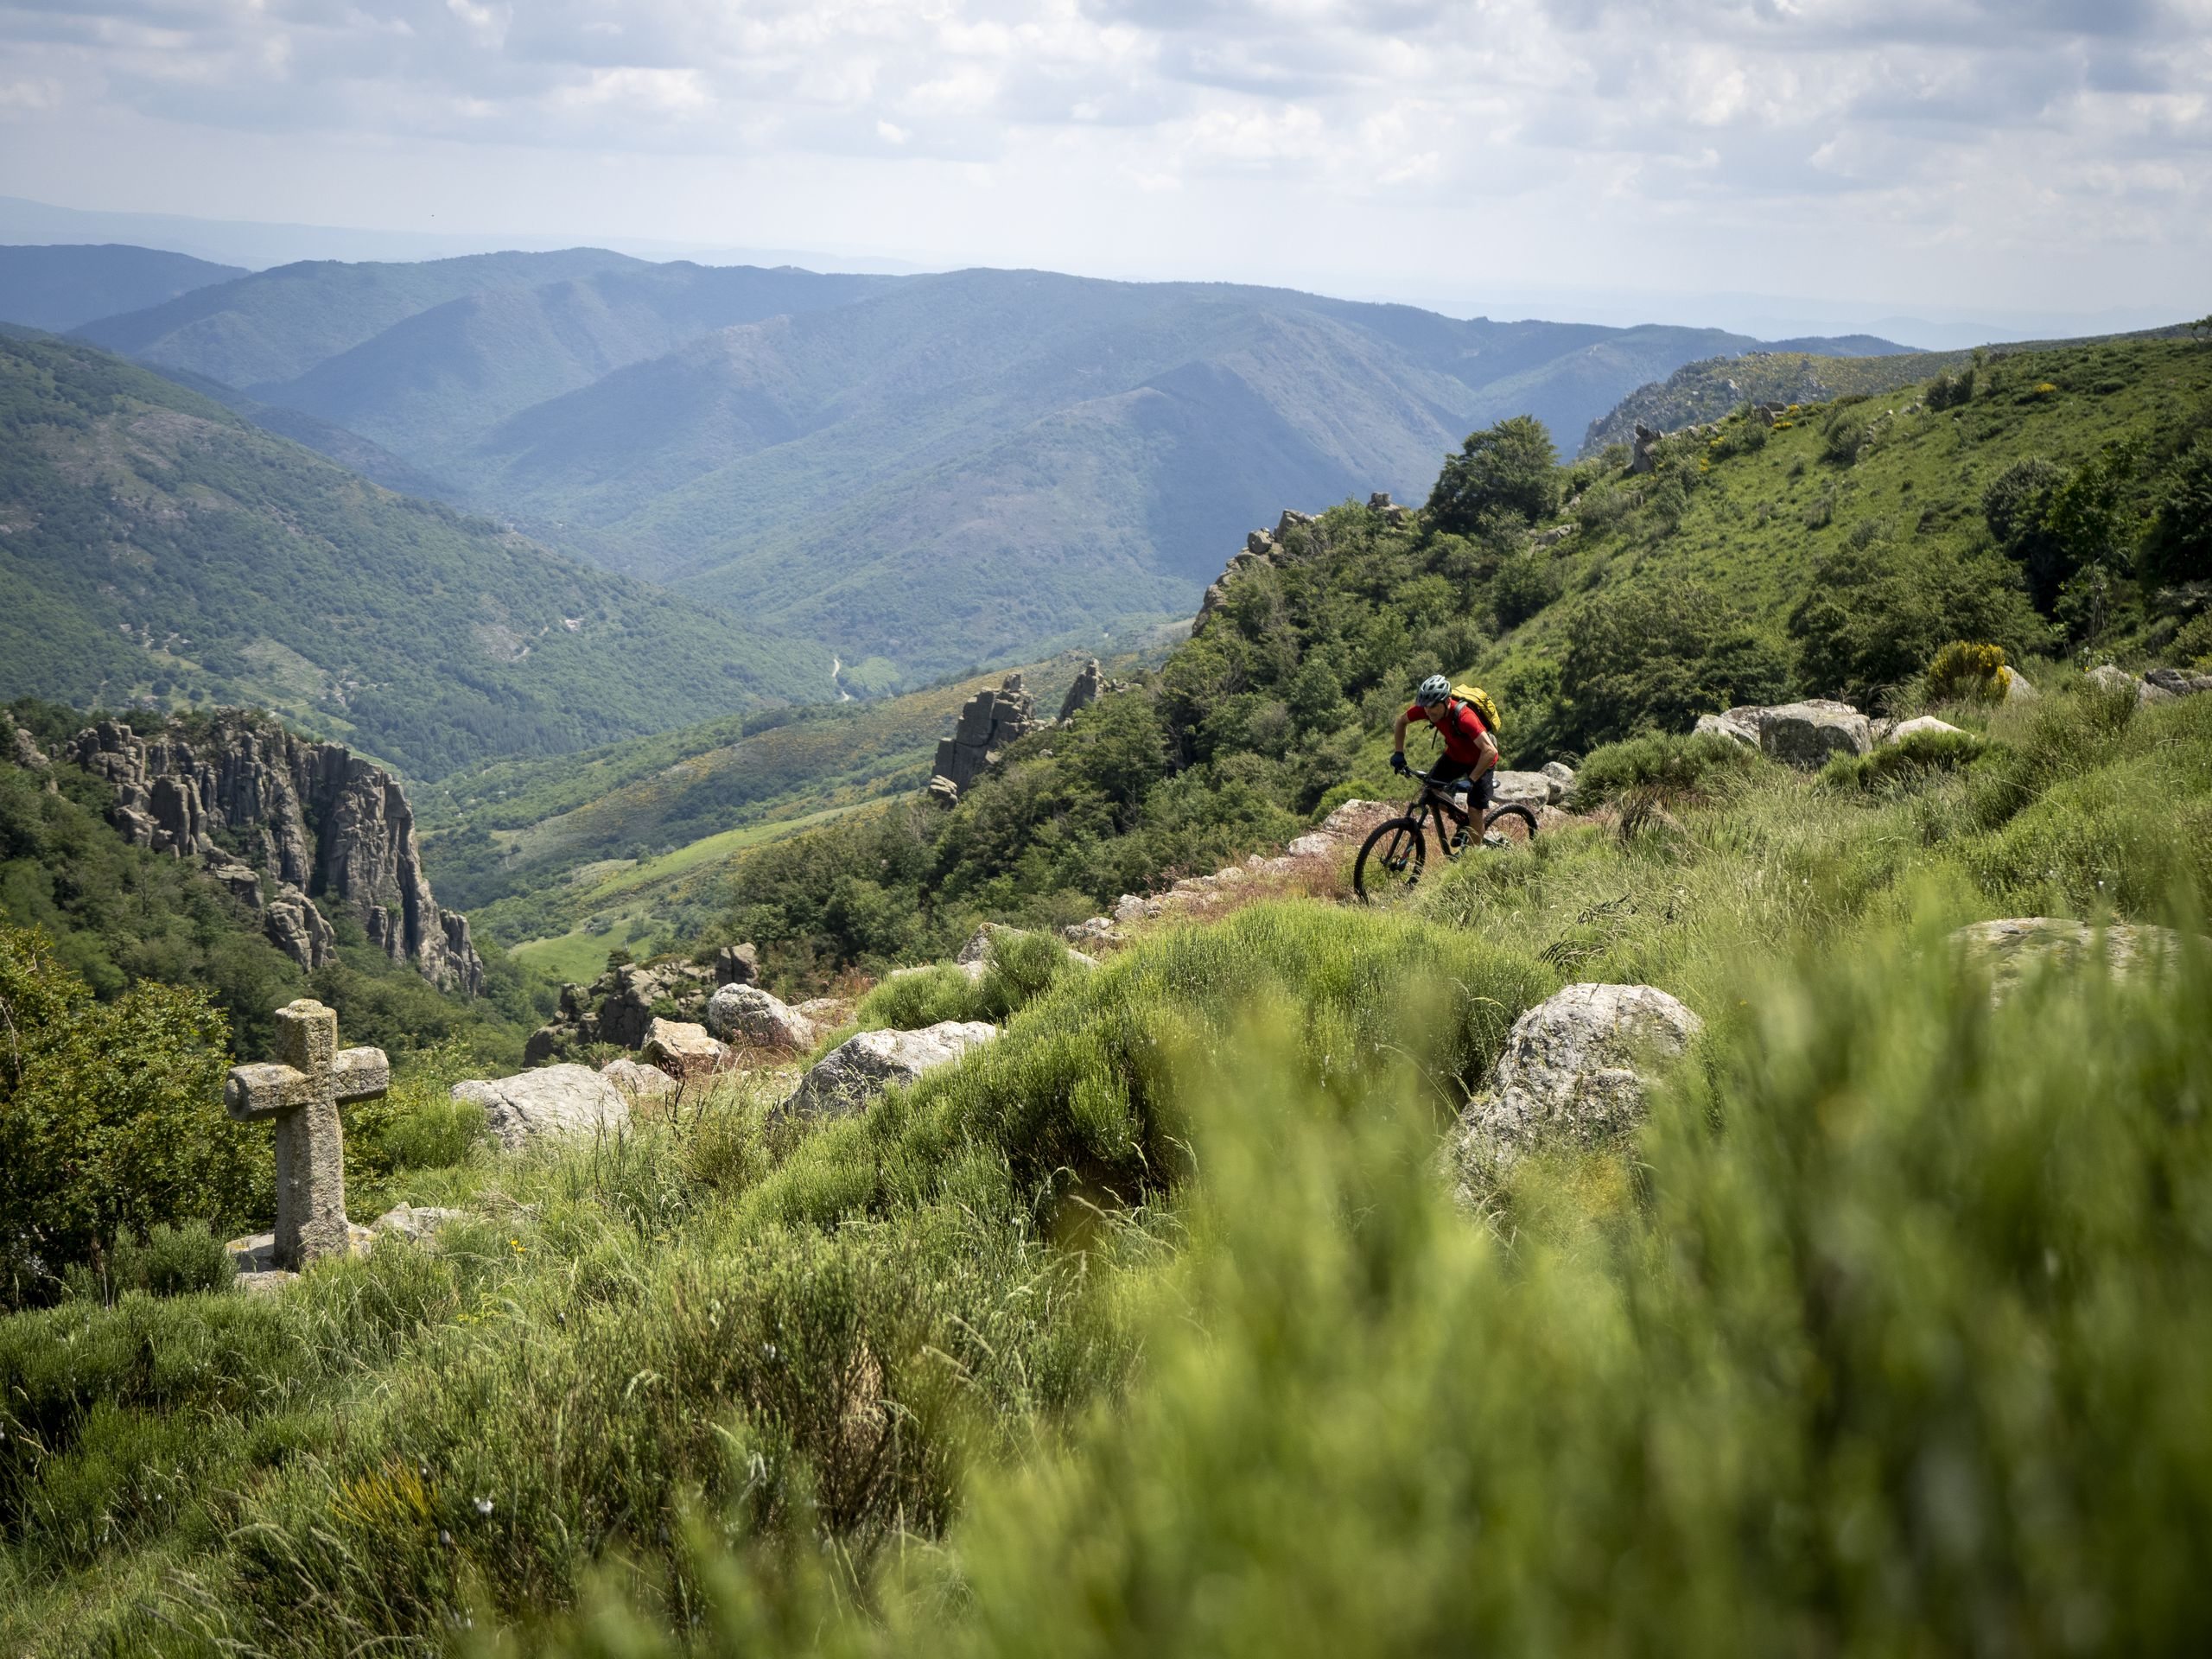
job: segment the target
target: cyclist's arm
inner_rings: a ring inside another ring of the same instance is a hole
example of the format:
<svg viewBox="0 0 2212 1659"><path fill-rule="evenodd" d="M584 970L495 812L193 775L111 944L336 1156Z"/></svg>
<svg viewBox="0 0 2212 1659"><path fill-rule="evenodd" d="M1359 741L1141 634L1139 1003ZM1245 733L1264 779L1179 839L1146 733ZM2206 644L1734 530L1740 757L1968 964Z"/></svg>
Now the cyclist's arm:
<svg viewBox="0 0 2212 1659"><path fill-rule="evenodd" d="M1492 736L1485 730L1481 734L1478 744L1479 757L1470 776L1478 779L1499 764L1502 758Z"/></svg>
<svg viewBox="0 0 2212 1659"><path fill-rule="evenodd" d="M1394 749L1402 754L1405 746L1405 737L1409 718L1407 713L1402 712L1396 720L1394 730Z"/></svg>

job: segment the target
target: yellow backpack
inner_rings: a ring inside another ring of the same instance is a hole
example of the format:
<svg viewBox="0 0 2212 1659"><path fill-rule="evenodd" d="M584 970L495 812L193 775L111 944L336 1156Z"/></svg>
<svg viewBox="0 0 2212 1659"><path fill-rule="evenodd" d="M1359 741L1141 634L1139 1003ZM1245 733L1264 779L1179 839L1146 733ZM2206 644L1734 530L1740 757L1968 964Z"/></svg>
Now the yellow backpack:
<svg viewBox="0 0 2212 1659"><path fill-rule="evenodd" d="M1456 684L1450 689L1452 696L1472 707L1493 738L1501 735L1501 727L1495 702L1484 689L1473 685Z"/></svg>

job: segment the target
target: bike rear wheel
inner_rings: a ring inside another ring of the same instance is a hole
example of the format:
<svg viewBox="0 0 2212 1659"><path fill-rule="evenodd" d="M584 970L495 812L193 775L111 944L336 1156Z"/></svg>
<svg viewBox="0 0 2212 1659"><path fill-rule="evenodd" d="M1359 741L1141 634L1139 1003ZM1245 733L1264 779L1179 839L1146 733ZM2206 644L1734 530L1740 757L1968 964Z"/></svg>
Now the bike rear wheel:
<svg viewBox="0 0 2212 1659"><path fill-rule="evenodd" d="M1362 902L1380 907L1402 904L1411 897L1425 869L1426 843L1419 819L1408 817L1388 821L1372 831L1361 848L1354 867L1354 888Z"/></svg>
<svg viewBox="0 0 2212 1659"><path fill-rule="evenodd" d="M1485 834L1495 832L1510 844L1522 845L1533 841L1537 833L1537 823L1534 813L1526 806L1517 804L1509 804L1496 807L1484 817L1484 824Z"/></svg>

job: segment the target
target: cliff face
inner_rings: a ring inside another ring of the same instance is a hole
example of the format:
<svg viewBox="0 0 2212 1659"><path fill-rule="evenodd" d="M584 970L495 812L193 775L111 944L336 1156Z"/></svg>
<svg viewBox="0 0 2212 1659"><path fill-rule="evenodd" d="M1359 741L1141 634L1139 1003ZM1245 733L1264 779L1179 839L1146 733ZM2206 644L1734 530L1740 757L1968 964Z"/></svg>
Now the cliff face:
<svg viewBox="0 0 2212 1659"><path fill-rule="evenodd" d="M355 916L369 938L396 962L410 962L433 984L475 995L484 976L465 918L440 911L423 870L410 805L397 779L338 745L309 741L249 713L226 710L202 738L175 724L148 738L111 721L86 729L73 741L70 758L116 788L111 822L134 844L201 860L238 897L263 913L270 938L304 968L320 967L333 953L332 929L309 898Z"/></svg>

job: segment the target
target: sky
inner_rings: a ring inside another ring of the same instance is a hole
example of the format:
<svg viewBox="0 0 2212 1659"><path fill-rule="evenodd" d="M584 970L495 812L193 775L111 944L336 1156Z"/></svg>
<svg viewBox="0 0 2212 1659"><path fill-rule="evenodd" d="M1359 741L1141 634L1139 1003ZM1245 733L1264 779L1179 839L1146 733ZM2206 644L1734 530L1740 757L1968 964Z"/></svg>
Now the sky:
<svg viewBox="0 0 2212 1659"><path fill-rule="evenodd" d="M1023 264L1106 276L1255 281L1467 312L1685 321L2195 316L2212 309L2212 0L0 0L0 193L70 207L633 246L778 248L943 266Z"/></svg>

